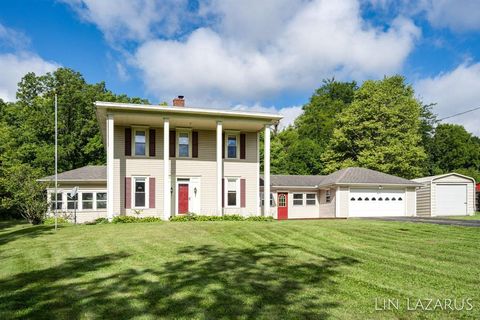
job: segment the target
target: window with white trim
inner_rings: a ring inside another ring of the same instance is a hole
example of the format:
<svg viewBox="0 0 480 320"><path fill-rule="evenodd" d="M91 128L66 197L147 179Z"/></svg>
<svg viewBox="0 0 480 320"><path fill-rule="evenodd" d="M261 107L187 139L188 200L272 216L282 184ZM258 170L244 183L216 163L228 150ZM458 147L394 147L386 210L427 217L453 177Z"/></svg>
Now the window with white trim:
<svg viewBox="0 0 480 320"><path fill-rule="evenodd" d="M133 207L136 208L144 208L148 205L146 205L147 195L147 178L145 177L133 177L134 183L133 185L134 189L134 200Z"/></svg>
<svg viewBox="0 0 480 320"><path fill-rule="evenodd" d="M234 159L238 158L238 135L236 134L227 134L227 145L226 143L227 151L227 158Z"/></svg>
<svg viewBox="0 0 480 320"><path fill-rule="evenodd" d="M303 193L294 193L293 196L293 205L296 206L303 206Z"/></svg>
<svg viewBox="0 0 480 320"><path fill-rule="evenodd" d="M275 205L273 193L270 193L270 207L274 207ZM260 195L261 203L261 207L265 206L264 205L264 194L263 191Z"/></svg>
<svg viewBox="0 0 480 320"><path fill-rule="evenodd" d="M78 193L74 196L72 197L70 192L68 193L67 194L67 209L70 210L77 210L78 208Z"/></svg>
<svg viewBox="0 0 480 320"><path fill-rule="evenodd" d="M239 207L240 199L240 179L238 178L226 178L226 187L225 189L226 207Z"/></svg>
<svg viewBox="0 0 480 320"><path fill-rule="evenodd" d="M190 157L190 132L186 131L181 131L177 133L178 147L178 157Z"/></svg>
<svg viewBox="0 0 480 320"><path fill-rule="evenodd" d="M332 190L328 189L326 191L326 203L330 203L331 201L331 191Z"/></svg>
<svg viewBox="0 0 480 320"><path fill-rule="evenodd" d="M135 155L140 156L145 156L146 154L146 130L140 129L135 129L134 132L134 145Z"/></svg>
<svg viewBox="0 0 480 320"><path fill-rule="evenodd" d="M56 209L55 208L56 206L57 210L61 210L62 208L62 193L60 192L58 193L57 194L57 198L55 201L55 193L51 193L50 196L50 207L52 211Z"/></svg>
<svg viewBox="0 0 480 320"><path fill-rule="evenodd" d="M93 192L84 192L81 194L82 200L82 209L85 210L92 210L93 208L94 200L93 196Z"/></svg>
<svg viewBox="0 0 480 320"><path fill-rule="evenodd" d="M306 196L306 205L316 205L316 194L314 193L307 193Z"/></svg>
<svg viewBox="0 0 480 320"><path fill-rule="evenodd" d="M107 205L107 193L105 192L97 192L96 195L96 208L99 209L106 209Z"/></svg>

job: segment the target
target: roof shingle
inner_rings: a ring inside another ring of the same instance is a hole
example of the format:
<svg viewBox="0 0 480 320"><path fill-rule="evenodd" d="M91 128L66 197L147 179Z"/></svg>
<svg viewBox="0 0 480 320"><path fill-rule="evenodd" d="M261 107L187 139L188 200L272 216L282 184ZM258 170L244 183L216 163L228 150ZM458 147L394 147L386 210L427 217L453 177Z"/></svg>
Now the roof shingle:
<svg viewBox="0 0 480 320"><path fill-rule="evenodd" d="M106 182L107 176L107 171L106 166L99 165L95 166L86 166L68 171L63 172L58 174L58 181L100 181L105 180ZM53 175L39 179L39 181L53 181L56 177Z"/></svg>

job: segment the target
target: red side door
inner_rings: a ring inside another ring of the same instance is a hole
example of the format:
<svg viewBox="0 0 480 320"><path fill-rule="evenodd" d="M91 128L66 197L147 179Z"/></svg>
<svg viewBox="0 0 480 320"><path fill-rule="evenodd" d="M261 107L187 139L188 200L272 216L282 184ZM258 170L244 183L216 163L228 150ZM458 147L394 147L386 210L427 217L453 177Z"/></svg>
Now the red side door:
<svg viewBox="0 0 480 320"><path fill-rule="evenodd" d="M277 211L277 219L280 220L284 220L288 219L288 193L278 193L278 199L277 204L278 202Z"/></svg>
<svg viewBox="0 0 480 320"><path fill-rule="evenodd" d="M188 189L188 184L179 184L178 187L178 212L179 214L183 214L188 213L189 210L188 205L189 196Z"/></svg>

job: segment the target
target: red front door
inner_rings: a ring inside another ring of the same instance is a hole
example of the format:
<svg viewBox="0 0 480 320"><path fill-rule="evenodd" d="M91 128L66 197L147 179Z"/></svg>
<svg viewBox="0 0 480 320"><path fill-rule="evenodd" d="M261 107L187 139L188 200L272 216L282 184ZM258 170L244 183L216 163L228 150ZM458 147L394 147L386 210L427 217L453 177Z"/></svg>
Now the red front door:
<svg viewBox="0 0 480 320"><path fill-rule="evenodd" d="M189 199L188 188L188 184L179 184L178 187L178 212L179 214L183 214L188 213L189 210L188 205Z"/></svg>
<svg viewBox="0 0 480 320"><path fill-rule="evenodd" d="M277 211L277 219L279 220L283 220L288 219L288 193L278 193L278 199L277 204L278 202Z"/></svg>

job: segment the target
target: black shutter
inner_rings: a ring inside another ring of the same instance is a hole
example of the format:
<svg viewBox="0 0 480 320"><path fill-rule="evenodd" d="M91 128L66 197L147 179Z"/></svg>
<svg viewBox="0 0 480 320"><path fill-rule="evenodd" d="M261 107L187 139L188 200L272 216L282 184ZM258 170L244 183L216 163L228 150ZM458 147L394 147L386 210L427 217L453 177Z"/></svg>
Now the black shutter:
<svg viewBox="0 0 480 320"><path fill-rule="evenodd" d="M156 150L155 146L156 140L156 130L154 129L150 129L149 132L149 156L151 157L155 157Z"/></svg>
<svg viewBox="0 0 480 320"><path fill-rule="evenodd" d="M176 143L176 132L174 131L170 131L169 138L169 157L175 157L176 155L176 149L175 151Z"/></svg>
<svg viewBox="0 0 480 320"><path fill-rule="evenodd" d="M246 135L244 134L240 134L240 159L246 159Z"/></svg>
<svg viewBox="0 0 480 320"><path fill-rule="evenodd" d="M130 128L125 128L125 156L131 156L131 152L132 136L132 129Z"/></svg>
<svg viewBox="0 0 480 320"><path fill-rule="evenodd" d="M193 131L192 134L192 157L194 158L198 158L198 133L197 131Z"/></svg>

